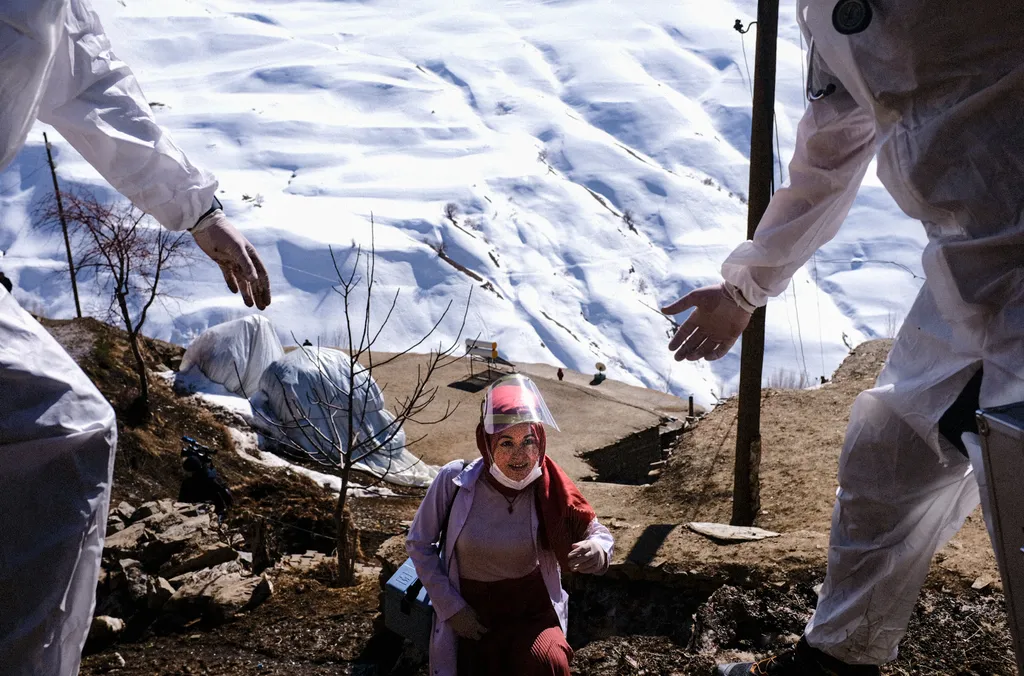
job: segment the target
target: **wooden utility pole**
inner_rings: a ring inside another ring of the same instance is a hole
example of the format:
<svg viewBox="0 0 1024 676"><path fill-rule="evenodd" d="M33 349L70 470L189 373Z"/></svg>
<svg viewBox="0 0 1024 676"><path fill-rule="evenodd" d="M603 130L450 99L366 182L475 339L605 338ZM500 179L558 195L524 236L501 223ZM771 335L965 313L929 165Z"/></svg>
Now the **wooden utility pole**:
<svg viewBox="0 0 1024 676"><path fill-rule="evenodd" d="M62 200L57 177L55 164L53 160L50 144L47 137L46 132L43 133L57 203L59 218L61 225L66 248L72 288L75 302L77 317L82 319L82 314L77 286L76 273L74 265L67 224L63 208Z"/></svg>
<svg viewBox="0 0 1024 676"><path fill-rule="evenodd" d="M765 331L765 307L760 307L755 311L743 336L740 371L739 402L732 525L752 526L760 510L759 470L761 450L760 413ZM772 135L774 116L778 21L778 0L758 0L756 49L752 112L748 218L748 239L752 239L770 201L774 167Z"/></svg>

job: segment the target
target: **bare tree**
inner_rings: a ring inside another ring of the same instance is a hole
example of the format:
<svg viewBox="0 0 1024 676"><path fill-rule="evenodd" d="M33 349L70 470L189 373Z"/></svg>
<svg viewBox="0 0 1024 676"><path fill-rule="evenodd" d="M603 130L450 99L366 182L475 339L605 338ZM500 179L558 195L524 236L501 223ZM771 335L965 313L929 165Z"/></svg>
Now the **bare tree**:
<svg viewBox="0 0 1024 676"><path fill-rule="evenodd" d="M448 202L444 208L444 217L452 223L453 225L458 226L457 218L459 214L459 209L457 204L453 202Z"/></svg>
<svg viewBox="0 0 1024 676"><path fill-rule="evenodd" d="M341 476L341 487L334 514L337 537L337 557L340 582L348 585L354 581L354 563L359 550L358 537L347 502L353 471L358 463L377 458L385 468L377 480L383 480L393 469L392 447L403 439L406 422L429 426L445 421L457 408L447 403L432 413L428 411L438 398L440 386L432 384L437 371L459 359L455 355L465 325L471 291L458 333L449 345L438 344L417 368L415 383L409 393L394 398L390 415L372 417L382 402L387 385L378 385L379 369L417 351L435 334L452 308L452 300L428 331L412 345L378 360L375 348L398 306L400 290L380 302L375 294L375 253L371 218L371 246L368 253L353 245L354 260L350 270L345 271L334 251L330 250L338 282L332 290L342 298L345 312L341 338L345 352L341 362L348 368L332 369L338 352L319 346L300 346L314 371L302 396L293 393L278 375L276 379L286 411L286 420L273 420L261 415L262 422L277 432L275 440L286 454L306 458L332 468ZM385 315L376 326L372 316L378 305ZM425 434L417 439L404 441L407 449L425 438Z"/></svg>
<svg viewBox="0 0 1024 676"><path fill-rule="evenodd" d="M186 263L191 257L190 243L186 233L172 232L152 223L145 213L126 202L103 202L91 194L64 193L63 216L66 221L74 259L71 264L80 272L91 271L103 296L108 297L107 319L120 322L127 332L139 383L139 395L133 404L133 412L145 418L149 412L149 387L148 374L140 338L150 309L158 299L170 297L160 288L161 278L172 269ZM60 222L60 204L44 203L37 210L37 216L44 225Z"/></svg>
<svg viewBox="0 0 1024 676"><path fill-rule="evenodd" d="M622 220L625 225L629 228L629 230L635 233L638 232L636 226L634 216L630 210L625 210L622 215Z"/></svg>

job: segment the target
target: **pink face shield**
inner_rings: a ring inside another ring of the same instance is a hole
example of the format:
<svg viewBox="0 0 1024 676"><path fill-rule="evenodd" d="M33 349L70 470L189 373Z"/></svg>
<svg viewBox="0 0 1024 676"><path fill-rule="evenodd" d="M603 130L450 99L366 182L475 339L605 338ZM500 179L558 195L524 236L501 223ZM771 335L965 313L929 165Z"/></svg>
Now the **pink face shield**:
<svg viewBox="0 0 1024 676"><path fill-rule="evenodd" d="M533 423L546 425L558 431L559 429L540 392L532 380L520 374L515 374L504 377L492 384L485 395L481 411L481 420L486 434L492 435L510 426L525 423Z"/></svg>

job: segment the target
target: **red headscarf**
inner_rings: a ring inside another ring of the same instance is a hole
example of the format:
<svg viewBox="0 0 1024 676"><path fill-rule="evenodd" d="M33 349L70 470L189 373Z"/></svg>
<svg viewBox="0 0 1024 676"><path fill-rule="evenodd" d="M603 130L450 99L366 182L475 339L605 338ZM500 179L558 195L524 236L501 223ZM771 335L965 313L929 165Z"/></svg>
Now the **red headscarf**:
<svg viewBox="0 0 1024 676"><path fill-rule="evenodd" d="M542 424L532 423L531 428L537 438L540 451L541 477L531 485L536 485L535 496L539 520L539 539L542 547L553 552L563 569L568 569L568 554L573 544L584 539L587 530L596 513L575 485L554 460L546 455L546 433ZM504 495L511 497L518 492L499 483L490 473L493 444L498 435L487 435L481 422L476 429L477 444L483 458L485 475L492 486ZM502 404L495 403L495 413L503 413L497 408L506 402L510 408L516 406L514 394L510 397L502 397ZM495 389L521 391L514 387L503 387Z"/></svg>

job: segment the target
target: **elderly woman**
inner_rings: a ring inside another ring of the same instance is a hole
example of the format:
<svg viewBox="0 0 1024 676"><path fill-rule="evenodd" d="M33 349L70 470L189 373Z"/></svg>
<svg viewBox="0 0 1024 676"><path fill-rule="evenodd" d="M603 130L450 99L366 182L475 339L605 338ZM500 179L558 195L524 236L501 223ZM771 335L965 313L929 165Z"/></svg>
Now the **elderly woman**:
<svg viewBox="0 0 1024 676"><path fill-rule="evenodd" d="M579 573L602 574L608 569L614 543L610 532L597 521L594 510L558 465L546 453L545 425L558 429L534 383L522 375L510 375L495 382L486 392L476 438L482 457L467 465L459 460L442 468L417 512L407 540L407 550L436 611L430 650L431 676L497 676L568 675L572 651L566 640L567 594L561 587L560 571L565 568ZM443 539L443 551L436 544Z"/></svg>

